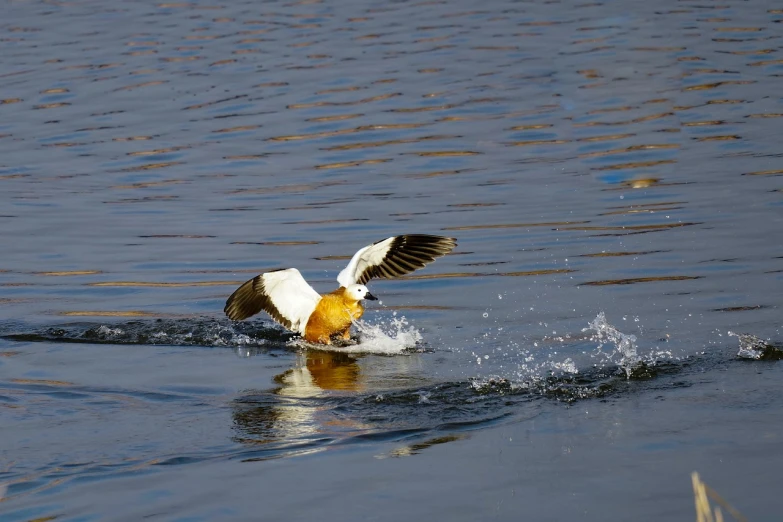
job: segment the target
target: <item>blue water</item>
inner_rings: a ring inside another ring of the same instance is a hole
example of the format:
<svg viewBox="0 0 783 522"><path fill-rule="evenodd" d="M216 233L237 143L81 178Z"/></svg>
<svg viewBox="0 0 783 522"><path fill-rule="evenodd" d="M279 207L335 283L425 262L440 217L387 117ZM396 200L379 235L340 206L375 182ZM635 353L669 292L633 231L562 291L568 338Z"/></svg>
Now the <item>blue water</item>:
<svg viewBox="0 0 783 522"><path fill-rule="evenodd" d="M692 471L750 520L776 520L779 468L783 270L780 144L781 9L753 0L709 5L681 3L397 3L373 6L362 3L8 3L0 27L0 519L326 520L626 520L693 520ZM456 236L458 249L408 278L368 283L382 303L370 304L353 349L322 351L304 345L264 316L233 324L222 315L225 300L240 283L265 270L295 266L320 293L334 290L336 275L356 249L402 232Z"/></svg>

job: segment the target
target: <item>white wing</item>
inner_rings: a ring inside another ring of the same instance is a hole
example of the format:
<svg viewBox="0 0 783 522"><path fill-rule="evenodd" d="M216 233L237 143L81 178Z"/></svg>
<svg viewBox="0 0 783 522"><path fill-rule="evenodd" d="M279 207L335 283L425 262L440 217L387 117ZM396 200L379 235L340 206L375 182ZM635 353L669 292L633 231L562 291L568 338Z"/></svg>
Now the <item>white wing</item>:
<svg viewBox="0 0 783 522"><path fill-rule="evenodd" d="M304 334L305 327L310 316L315 309L321 297L305 280L296 268L277 270L259 275L241 285L227 300L224 311L231 320L240 320L245 319L263 310L269 314L273 319L290 330Z"/></svg>
<svg viewBox="0 0 783 522"><path fill-rule="evenodd" d="M359 250L350 261L347 267L340 272L337 279L341 286L346 287L351 284L364 284L373 277L392 278L413 272L440 257L450 252L456 247L456 239L441 236L414 234L387 238Z"/></svg>

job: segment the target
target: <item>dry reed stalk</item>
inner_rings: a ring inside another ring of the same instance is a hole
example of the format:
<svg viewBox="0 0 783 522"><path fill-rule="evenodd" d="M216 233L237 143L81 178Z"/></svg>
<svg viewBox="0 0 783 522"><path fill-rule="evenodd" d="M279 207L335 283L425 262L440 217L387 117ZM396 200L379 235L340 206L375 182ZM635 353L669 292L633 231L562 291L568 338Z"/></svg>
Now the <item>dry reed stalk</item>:
<svg viewBox="0 0 783 522"><path fill-rule="evenodd" d="M692 480L694 492L694 499L696 511L696 522L725 522L720 507L722 507L738 522L748 522L746 518L734 508L714 490L705 484L700 478L698 472L692 472ZM710 500L718 504L713 511Z"/></svg>

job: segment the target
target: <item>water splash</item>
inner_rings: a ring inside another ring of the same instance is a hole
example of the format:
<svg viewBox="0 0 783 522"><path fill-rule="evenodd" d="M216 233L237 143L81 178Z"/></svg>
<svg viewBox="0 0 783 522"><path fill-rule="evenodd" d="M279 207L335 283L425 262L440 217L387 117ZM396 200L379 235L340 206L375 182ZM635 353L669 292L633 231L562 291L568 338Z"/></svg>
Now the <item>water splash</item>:
<svg viewBox="0 0 783 522"><path fill-rule="evenodd" d="M737 356L742 359L761 360L779 360L783 359L783 349L773 345L752 334L741 334L729 331L727 335L737 337L739 341L739 350Z"/></svg>
<svg viewBox="0 0 783 522"><path fill-rule="evenodd" d="M609 323L606 319L605 313L603 311L598 314L594 320L587 324L589 326L581 331L585 332L594 331L593 340L599 343L595 356L600 356L604 358L604 362L609 362L619 365L625 372L627 377L630 378L634 370L642 361L637 353L635 336L622 333ZM607 345L613 349L608 353L603 351L603 347ZM620 361L615 361L616 355L620 355Z"/></svg>
<svg viewBox="0 0 783 522"><path fill-rule="evenodd" d="M423 339L421 334L414 326L410 325L404 316L392 318L388 323L372 324L360 320L353 322L359 333L358 342L346 344L320 345L315 346L320 350L356 354L399 355L419 348ZM297 338L288 344L298 347L313 348L311 344Z"/></svg>
<svg viewBox="0 0 783 522"><path fill-rule="evenodd" d="M423 339L418 329L408 323L407 319L403 316L398 317L394 316L388 323L370 324L359 320L356 325L360 333L360 344L356 347L363 347L374 353L396 354L409 350L418 348Z"/></svg>

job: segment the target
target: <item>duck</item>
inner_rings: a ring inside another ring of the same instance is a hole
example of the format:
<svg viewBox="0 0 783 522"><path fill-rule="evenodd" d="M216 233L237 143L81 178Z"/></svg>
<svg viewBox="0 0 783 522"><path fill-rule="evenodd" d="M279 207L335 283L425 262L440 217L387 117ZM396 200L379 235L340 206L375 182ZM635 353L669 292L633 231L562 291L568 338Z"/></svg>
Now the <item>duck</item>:
<svg viewBox="0 0 783 522"><path fill-rule="evenodd" d="M309 343L329 345L336 339L349 340L351 325L364 315L363 300L378 300L364 285L373 278L393 279L408 274L421 268L452 251L458 245L455 238L424 234L409 234L389 237L363 247L354 254L347 265L337 276L338 288L322 296L308 283L296 268L277 269L257 275L237 288L226 301L224 311L228 318L234 321L244 320L263 311L279 324L289 330L299 334Z"/></svg>

